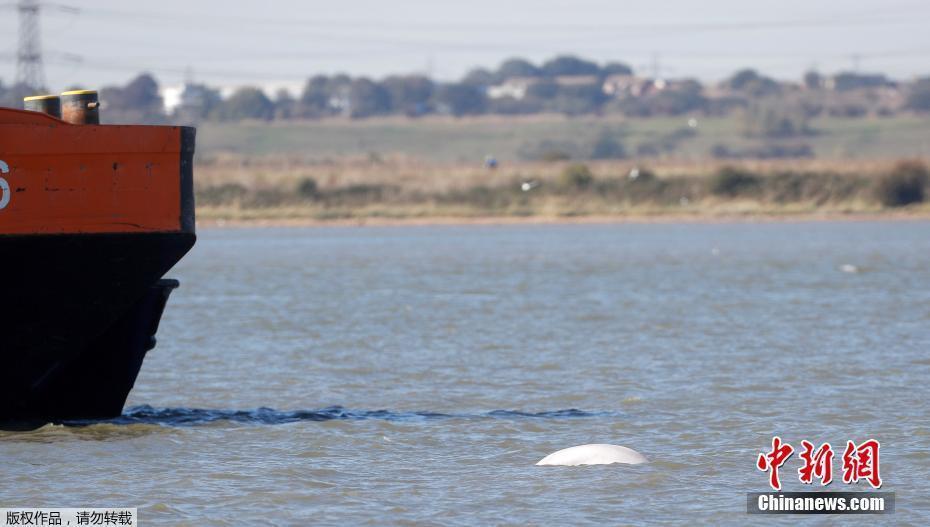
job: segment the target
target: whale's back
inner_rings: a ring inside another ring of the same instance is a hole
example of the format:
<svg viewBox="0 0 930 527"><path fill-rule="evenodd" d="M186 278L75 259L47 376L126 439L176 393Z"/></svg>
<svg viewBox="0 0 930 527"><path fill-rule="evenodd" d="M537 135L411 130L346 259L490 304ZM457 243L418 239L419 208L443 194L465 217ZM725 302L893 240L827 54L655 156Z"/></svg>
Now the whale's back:
<svg viewBox="0 0 930 527"><path fill-rule="evenodd" d="M545 457L536 465L563 466L595 465L619 463L632 464L640 464L648 461L642 454L629 448L617 445L605 444L588 444L568 448L555 452Z"/></svg>

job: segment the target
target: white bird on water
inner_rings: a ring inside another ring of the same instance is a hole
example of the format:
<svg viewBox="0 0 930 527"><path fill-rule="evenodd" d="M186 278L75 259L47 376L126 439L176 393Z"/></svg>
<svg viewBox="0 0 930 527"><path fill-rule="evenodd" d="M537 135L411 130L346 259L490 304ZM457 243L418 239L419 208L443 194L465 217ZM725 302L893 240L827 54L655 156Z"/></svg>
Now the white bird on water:
<svg viewBox="0 0 930 527"><path fill-rule="evenodd" d="M535 465L540 466L563 466L598 465L618 463L631 464L640 464L648 462L647 458L635 450L618 445L604 444L586 444L557 451L545 457Z"/></svg>

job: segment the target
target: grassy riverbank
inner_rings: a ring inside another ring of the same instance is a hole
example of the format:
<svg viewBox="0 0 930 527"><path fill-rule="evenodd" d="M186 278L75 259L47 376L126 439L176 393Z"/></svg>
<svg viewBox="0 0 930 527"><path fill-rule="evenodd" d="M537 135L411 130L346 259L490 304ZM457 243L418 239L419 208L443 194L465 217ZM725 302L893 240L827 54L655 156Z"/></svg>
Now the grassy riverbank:
<svg viewBox="0 0 930 527"><path fill-rule="evenodd" d="M549 154L562 153L578 159L591 154L600 139L606 136L622 146L623 153L629 158L668 159L696 162L715 157L723 146L730 156L749 157L774 157L781 153L802 151L818 159L870 160L930 155L930 116L909 115L869 118L822 117L811 119L803 133L774 137L762 135L749 126L746 116L738 114L727 116L628 118L613 115L572 117L545 114L529 116L433 117L414 119L394 117L359 120L337 119L285 122L203 123L198 132L198 156L205 161L227 154L253 158L286 156L306 162L320 162L348 157L394 157L400 155L430 163L479 163L487 155L493 155L504 164L536 160Z"/></svg>
<svg viewBox="0 0 930 527"><path fill-rule="evenodd" d="M930 214L930 206L923 201L927 185L926 171L920 163L790 161L724 163L660 163L647 167L628 162L567 163L515 163L495 170L460 164L432 164L402 159L345 159L341 161L310 164L280 157L258 159L229 157L198 165L197 191L198 213L202 220L285 222L292 221L476 221L487 219L567 220L576 218L625 219L675 217L689 218L878 215L912 216Z"/></svg>
<svg viewBox="0 0 930 527"><path fill-rule="evenodd" d="M772 138L751 133L741 116L681 118L628 119L617 116L564 117L552 114L521 117L431 118L332 119L281 123L206 124L199 131L196 175L199 216L203 220L285 222L378 222L499 221L562 221L596 217L606 219L816 216L929 214L921 199L897 201L882 198L894 190L883 186L899 160L914 157L930 158L930 117L910 115L863 119L815 118L802 135ZM485 155L492 155L499 162L495 170L484 167ZM798 155L802 157L758 160L779 155Z"/></svg>

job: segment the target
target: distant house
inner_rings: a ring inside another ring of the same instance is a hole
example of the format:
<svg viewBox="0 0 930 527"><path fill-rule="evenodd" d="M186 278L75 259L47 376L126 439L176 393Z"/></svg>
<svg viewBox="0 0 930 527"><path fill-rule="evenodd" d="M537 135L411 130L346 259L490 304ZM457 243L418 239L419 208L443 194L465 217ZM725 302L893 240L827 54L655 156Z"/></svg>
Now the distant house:
<svg viewBox="0 0 930 527"><path fill-rule="evenodd" d="M510 77L502 83L498 85L488 87L486 91L488 98L493 99L499 99L509 97L518 100L522 100L526 95L529 87L539 82L539 79L534 77Z"/></svg>
<svg viewBox="0 0 930 527"><path fill-rule="evenodd" d="M826 79L824 85L827 90L845 91L868 88L896 87L895 83L882 74L864 74L849 72L841 72Z"/></svg>
<svg viewBox="0 0 930 527"><path fill-rule="evenodd" d="M862 74L850 72L843 72L826 78L823 84L824 89L832 91L827 106L827 111L832 115L847 117L859 117L865 115L886 115L902 110L906 104L906 93L900 84L880 74Z"/></svg>
<svg viewBox="0 0 930 527"><path fill-rule="evenodd" d="M626 98L636 98L648 95L662 90L666 88L666 81L659 79L653 79L622 74L623 75L612 75L605 78L602 84L602 92L610 97L621 99Z"/></svg>
<svg viewBox="0 0 930 527"><path fill-rule="evenodd" d="M713 100L734 98L740 96L740 94L728 86L723 84L710 84L704 87L703 93L706 98Z"/></svg>
<svg viewBox="0 0 930 527"><path fill-rule="evenodd" d="M497 85L489 86L486 90L487 97L491 99L512 98L516 100L522 100L527 94L530 88L535 85L544 82L553 82L560 87L576 87L597 86L599 78L593 75L565 75L552 78L530 77L512 77Z"/></svg>
<svg viewBox="0 0 930 527"><path fill-rule="evenodd" d="M210 89L204 85L201 85L189 83L185 84L180 94L176 106L185 109L193 110L199 113L208 105L208 99L210 95ZM166 99L166 105L168 104Z"/></svg>
<svg viewBox="0 0 930 527"><path fill-rule="evenodd" d="M599 78L594 75L564 75L562 76L558 76L554 79L557 85L562 86L592 86L598 84Z"/></svg>
<svg viewBox="0 0 930 527"><path fill-rule="evenodd" d="M180 89L169 92L166 88L165 99L166 112L173 112L176 120L182 123L193 124L207 117L210 113L221 101L220 92L203 84L188 83Z"/></svg>
<svg viewBox="0 0 930 527"><path fill-rule="evenodd" d="M348 87L341 87L328 99L327 104L328 107L335 112L344 115L350 115L352 108L352 102Z"/></svg>
<svg viewBox="0 0 930 527"><path fill-rule="evenodd" d="M875 90L876 102L881 108L885 108L889 110L896 111L903 109L906 104L906 96L903 90L897 85L893 86L886 86Z"/></svg>

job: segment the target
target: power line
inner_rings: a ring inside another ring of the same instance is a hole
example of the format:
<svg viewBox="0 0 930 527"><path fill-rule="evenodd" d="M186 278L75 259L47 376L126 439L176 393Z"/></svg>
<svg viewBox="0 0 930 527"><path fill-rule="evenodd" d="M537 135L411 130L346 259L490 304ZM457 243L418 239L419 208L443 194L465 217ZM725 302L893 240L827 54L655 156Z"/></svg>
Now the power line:
<svg viewBox="0 0 930 527"><path fill-rule="evenodd" d="M333 20L294 18L277 18L245 16L212 13L199 16L188 14L183 15L153 12L112 9L85 9L84 13L127 19L141 19L146 25L162 22L173 25L188 24L200 27L205 19L212 25L231 24L255 30L257 25L270 25L274 31L280 31L283 27L298 26L302 29L315 28L338 29L340 25L364 32L362 36L370 35L370 29L406 31L410 29L459 30L471 32L480 29L498 30L561 31L583 30L588 31L643 31L647 32L668 31L716 31L834 27L907 23L919 23L911 13L890 12L886 6L878 12L874 10L855 11L803 19L679 22L609 23L580 23L561 22L556 24L518 23L489 20L458 22L433 21L419 23L407 20L401 23L389 20L368 21L360 20Z"/></svg>
<svg viewBox="0 0 930 527"><path fill-rule="evenodd" d="M45 80L42 59L39 24L39 18L40 4L35 0L21 0L16 6L19 13L19 36L17 54L16 82L37 91L45 86Z"/></svg>
<svg viewBox="0 0 930 527"><path fill-rule="evenodd" d="M780 19L733 22L715 21L640 23L537 24L501 21L479 22L460 21L428 23L388 21L326 21L295 18L247 17L225 14L202 15L98 9L78 9L36 0L21 0L17 3L0 4L0 8L35 5L35 47L38 51L39 80L44 84L43 64L78 63L89 69L108 71L150 71L182 76L185 69L170 67L146 67L137 56L131 64L119 59L94 56L88 63L75 54L53 56L47 51L43 57L38 38L39 7L44 15L53 9L72 14L81 12L97 18L112 17L131 20L124 26L133 27L135 18L141 21L138 27L189 24L202 26L207 19L210 26L248 27L250 33L286 33L325 39L340 49L328 51L302 52L298 51L237 53L202 58L214 64L224 61L261 62L272 70L272 61L368 56L370 52L352 48L375 46L382 52L389 47L403 53L422 55L424 48L449 54L461 53L498 52L505 46L517 53L541 49L543 45L525 41L516 44L481 38L458 39L448 34L438 37L419 38L410 34L393 36L391 32L421 28L471 31L573 31L586 30L583 47L609 48L626 57L661 54L663 59L746 59L766 61L790 60L786 52L771 56L745 51L711 51L662 49L661 45L650 50L635 50L611 40L633 36L622 34L646 32L658 35L670 32L681 33L819 28L839 28L888 25L919 22L919 18L902 10L846 11L834 17L817 16L806 19ZM212 77L263 80L269 77L303 79L305 75L292 72L263 74L243 69L197 69L202 74ZM142 36L138 32L115 38L112 33L99 33L80 40L106 39L109 43L117 39L122 54L140 42ZM860 54L862 58L881 57L921 56L926 50L899 50ZM201 44L184 48L188 62L192 58L190 54L211 55L219 52ZM162 55L147 60L157 63L172 46L161 43L158 48ZM21 57L29 54L17 52L17 81ZM600 31L610 32L609 38L591 35ZM839 57L849 58L848 52ZM799 57L811 57L806 53Z"/></svg>
<svg viewBox="0 0 930 527"><path fill-rule="evenodd" d="M72 14L76 14L81 11L75 7L54 3L41 3L37 0L21 0L17 2L0 3L0 9L14 8L19 14L18 42L16 56L16 69L15 82L32 90L41 90L46 86L40 28L40 12L42 8L50 8Z"/></svg>

